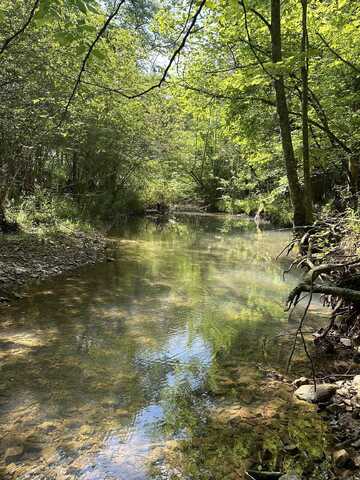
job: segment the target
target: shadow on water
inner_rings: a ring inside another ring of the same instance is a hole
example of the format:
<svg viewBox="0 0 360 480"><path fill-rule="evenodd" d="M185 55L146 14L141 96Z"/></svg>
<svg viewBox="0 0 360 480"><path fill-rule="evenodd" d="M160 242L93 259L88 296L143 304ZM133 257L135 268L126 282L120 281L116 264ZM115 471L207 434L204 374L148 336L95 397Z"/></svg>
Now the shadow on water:
<svg viewBox="0 0 360 480"><path fill-rule="evenodd" d="M283 302L288 290L297 280L291 276L283 283L281 266L273 260L289 236L286 232L260 231L249 221L228 217L179 217L162 224L143 219L130 222L112 236L114 262L85 268L74 274L51 280L29 290L27 297L2 312L0 335L1 378L0 382L1 474L5 479L119 479L130 480L171 479L241 479L246 467L260 464L269 469L308 471L308 478L320 478L327 465L325 427L310 407L293 403L289 387L268 375L269 370L284 368L289 347L287 336L278 336L288 327Z"/></svg>

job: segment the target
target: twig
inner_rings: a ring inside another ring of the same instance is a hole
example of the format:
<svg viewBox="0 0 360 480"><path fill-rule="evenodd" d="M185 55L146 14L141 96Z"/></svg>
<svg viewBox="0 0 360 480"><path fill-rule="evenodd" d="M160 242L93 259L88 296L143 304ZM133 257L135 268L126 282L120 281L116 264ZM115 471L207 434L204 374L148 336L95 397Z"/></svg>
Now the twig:
<svg viewBox="0 0 360 480"><path fill-rule="evenodd" d="M278 260L285 251L286 250L288 249L287 255L288 255L296 243L295 239L294 241L293 239L291 242L284 247L280 253L276 256L275 260Z"/></svg>
<svg viewBox="0 0 360 480"><path fill-rule="evenodd" d="M360 73L360 69L359 67L343 57L332 47L330 45L324 37L318 32L316 32L319 37L329 50L339 59L344 63L354 70L355 72Z"/></svg>
<svg viewBox="0 0 360 480"><path fill-rule="evenodd" d="M266 75L267 75L272 79L274 79L273 75L268 71L264 65L264 63L261 59L256 50L252 42L248 23L247 10L245 5L243 1L239 0L239 3L243 10L245 27L248 43L251 50L257 61ZM268 27L271 32L271 25L267 23Z"/></svg>
<svg viewBox="0 0 360 480"><path fill-rule="evenodd" d="M159 82L144 90L138 93L132 95L128 95L123 92L122 95L129 99L134 99L144 95L150 92L155 89L160 88L164 82L165 82L171 67L174 62L178 56L185 46L188 38L196 24L198 18L201 13L204 6L205 6L206 0L202 0L191 21L189 27L184 36L178 48L176 48L171 57L159 81Z"/></svg>
<svg viewBox="0 0 360 480"><path fill-rule="evenodd" d="M300 329L300 333L303 344L304 350L309 360L311 367L313 382L315 390L316 392L316 379L315 368L312 357L311 356L306 343L302 329L301 327Z"/></svg>
<svg viewBox="0 0 360 480"><path fill-rule="evenodd" d="M4 52L16 38L24 32L29 25L32 20L39 5L40 1L41 0L35 0L35 1L31 10L29 16L21 28L9 37L5 39L2 46L0 50L0 54L3 54Z"/></svg>
<svg viewBox="0 0 360 480"><path fill-rule="evenodd" d="M288 373L292 360L295 350L298 336L301 331L303 324L310 306L312 299L313 294L312 289L310 292L309 299L304 311L297 330L295 334L295 336L291 352L288 360L286 372ZM316 386L316 381L315 384Z"/></svg>
<svg viewBox="0 0 360 480"><path fill-rule="evenodd" d="M319 338L323 339L326 338L326 337L332 328L335 322L336 316L337 311L340 309L343 303L343 299L340 299L334 309L331 316L331 321L330 321L328 326L325 330L324 332Z"/></svg>
<svg viewBox="0 0 360 480"><path fill-rule="evenodd" d="M179 47L175 49L160 79L157 83L142 91L135 94L127 94L123 91L118 89L106 88L108 90L118 94L128 99L135 99L149 93L153 90L161 87L165 81L174 62L182 50L185 46L189 36L191 34L199 16L207 0L202 0L191 21L189 27L184 35ZM98 33L85 56L77 79L64 111L64 113L58 127L61 126L67 112L79 86L81 82L81 78L85 70L86 65L96 44L106 30L111 20L115 17L125 0L122 0L118 5L114 12L110 15Z"/></svg>
<svg viewBox="0 0 360 480"><path fill-rule="evenodd" d="M118 13L125 0L120 0L120 1L111 14L109 15L94 39L82 61L81 67L74 85L71 93L69 97L60 121L57 127L60 127L68 111L73 100L80 85L83 73L84 73L87 63L96 45L107 29L109 25L113 19Z"/></svg>

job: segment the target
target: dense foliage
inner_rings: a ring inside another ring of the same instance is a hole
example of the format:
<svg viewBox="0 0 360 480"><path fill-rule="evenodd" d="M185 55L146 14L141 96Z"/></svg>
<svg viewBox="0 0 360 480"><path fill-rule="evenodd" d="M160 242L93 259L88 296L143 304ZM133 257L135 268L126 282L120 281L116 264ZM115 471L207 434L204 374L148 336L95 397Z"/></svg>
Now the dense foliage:
<svg viewBox="0 0 360 480"><path fill-rule="evenodd" d="M290 199L295 213L295 224L312 221L312 199L316 208L330 201L342 204L346 190L348 199L357 206L360 106L360 5L352 1L288 0L281 5L279 1L243 0L236 1L144 0L102 2L94 0L2 0L0 7L0 194L1 217L29 197L46 198L72 200L78 212L114 219L117 213L135 212L159 203L196 202L214 210L262 214L285 222L290 220Z"/></svg>

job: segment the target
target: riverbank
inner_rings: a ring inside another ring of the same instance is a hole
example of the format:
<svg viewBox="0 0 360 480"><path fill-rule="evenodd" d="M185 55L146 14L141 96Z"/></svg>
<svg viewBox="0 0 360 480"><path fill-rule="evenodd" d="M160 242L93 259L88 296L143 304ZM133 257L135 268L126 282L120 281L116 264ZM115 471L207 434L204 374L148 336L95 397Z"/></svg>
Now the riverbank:
<svg viewBox="0 0 360 480"><path fill-rule="evenodd" d="M0 303L7 303L17 297L21 296L22 289L28 284L67 272L89 264L106 260L106 239L99 233L86 233L79 231L72 231L67 234L60 232L54 232L49 235L41 235L37 233L26 233L11 235L1 235L0 240Z"/></svg>
<svg viewBox="0 0 360 480"><path fill-rule="evenodd" d="M337 478L343 478L348 480L360 478L360 348L359 271L359 258L360 234L357 215L345 212L322 217L300 238L295 236L290 247L297 244L299 252L291 267L306 269L302 279L290 293L288 299L289 309L295 308L301 297L305 292L305 309L299 320L296 336L301 337L303 328L308 322L307 310L310 306L314 294L320 294L322 302L332 311L325 325L318 325L312 337L308 339L309 345L313 344L313 350L311 354L312 372L308 378L297 379L294 383L294 395L300 400L315 404L320 415L327 423L333 437L333 448L332 463ZM316 388L314 384L314 376L316 380Z"/></svg>

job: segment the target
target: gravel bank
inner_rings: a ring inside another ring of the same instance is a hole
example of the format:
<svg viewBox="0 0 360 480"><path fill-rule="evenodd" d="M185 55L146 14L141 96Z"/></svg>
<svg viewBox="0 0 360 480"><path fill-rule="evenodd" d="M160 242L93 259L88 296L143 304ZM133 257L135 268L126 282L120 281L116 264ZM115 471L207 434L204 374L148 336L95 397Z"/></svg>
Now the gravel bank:
<svg viewBox="0 0 360 480"><path fill-rule="evenodd" d="M31 282L37 281L69 271L85 265L106 260L106 247L107 243L104 237L99 234L86 234L78 232L69 235L61 234L52 235L51 237L43 238L36 235L18 235L0 236L0 303L5 303L17 297L22 288Z"/></svg>

